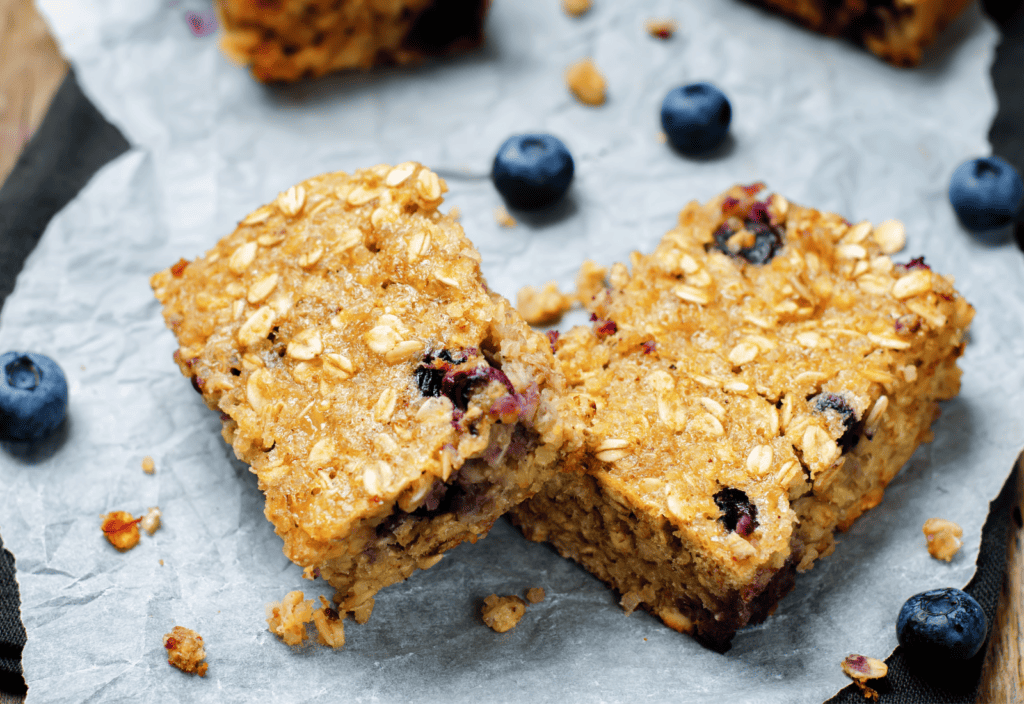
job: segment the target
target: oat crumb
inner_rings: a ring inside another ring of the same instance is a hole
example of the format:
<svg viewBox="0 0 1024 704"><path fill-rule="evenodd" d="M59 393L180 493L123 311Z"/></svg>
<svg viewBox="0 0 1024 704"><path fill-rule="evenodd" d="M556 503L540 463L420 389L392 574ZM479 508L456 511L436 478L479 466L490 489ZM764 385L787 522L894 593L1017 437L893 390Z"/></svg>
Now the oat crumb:
<svg viewBox="0 0 1024 704"><path fill-rule="evenodd" d="M495 219L500 226L507 228L511 228L516 226L517 222L514 217L512 217L505 207L502 206L495 209L494 214Z"/></svg>
<svg viewBox="0 0 1024 704"><path fill-rule="evenodd" d="M592 0L562 0L562 7L565 13L571 16L577 17L582 15L589 11L592 7Z"/></svg>
<svg viewBox="0 0 1024 704"><path fill-rule="evenodd" d="M159 565L162 566L164 566L164 560L162 559L159 560Z"/></svg>
<svg viewBox="0 0 1024 704"><path fill-rule="evenodd" d="M184 672L197 674L201 677L205 676L209 665L203 661L206 657L202 637L194 631L180 626L175 626L170 633L165 634L163 641L164 646L168 653L168 663Z"/></svg>
<svg viewBox="0 0 1024 704"><path fill-rule="evenodd" d="M653 37L666 40L672 37L677 29L678 25L674 20L668 19L650 19L645 24L646 31Z"/></svg>
<svg viewBox="0 0 1024 704"><path fill-rule="evenodd" d="M449 211L449 215L453 220L458 221L461 219L461 209L457 206L452 206Z"/></svg>
<svg viewBox="0 0 1024 704"><path fill-rule="evenodd" d="M132 549L137 545L140 539L138 524L143 518L134 518L130 513L123 511L114 511L101 516L102 520L101 529L109 542L122 552Z"/></svg>
<svg viewBox="0 0 1024 704"><path fill-rule="evenodd" d="M313 621L318 633L318 644L327 645L333 648L340 648L344 646L345 640L343 621L337 612L324 597L320 595L321 607L313 611Z"/></svg>
<svg viewBox="0 0 1024 704"><path fill-rule="evenodd" d="M577 296L579 301L585 305L603 291L608 273L608 269L591 260L585 260L581 266L576 279Z"/></svg>
<svg viewBox="0 0 1024 704"><path fill-rule="evenodd" d="M282 639L287 645L298 645L308 638L306 625L314 620L313 610L314 600L304 600L304 594L300 591L292 591L286 595L282 601L265 604L268 627L270 631Z"/></svg>
<svg viewBox="0 0 1024 704"><path fill-rule="evenodd" d="M529 603L534 604L542 602L546 596L545 589L538 587L527 589L526 595L526 599Z"/></svg>
<svg viewBox="0 0 1024 704"><path fill-rule="evenodd" d="M526 603L520 597L513 595L502 597L493 594L485 598L482 613L484 623L498 633L504 633L515 627L525 613Z"/></svg>
<svg viewBox="0 0 1024 704"><path fill-rule="evenodd" d="M158 507L150 507L146 515L141 518L140 526L151 536L161 527L161 519L162 513Z"/></svg>
<svg viewBox="0 0 1024 704"><path fill-rule="evenodd" d="M570 310L576 299L575 295L568 295L560 292L556 282L552 281L539 290L531 286L525 286L518 292L516 302L516 309L529 325L545 325L558 322L566 311Z"/></svg>
<svg viewBox="0 0 1024 704"><path fill-rule="evenodd" d="M877 691L867 685L865 681L883 678L887 675L887 666L883 661L858 654L850 654L844 660L841 665L845 674L851 678L861 691L866 699L878 701L879 695Z"/></svg>
<svg viewBox="0 0 1024 704"><path fill-rule="evenodd" d="M141 466L143 471L147 474L154 474L155 470L155 464L153 459L150 455L143 458Z"/></svg>
<svg viewBox="0 0 1024 704"><path fill-rule="evenodd" d="M593 106L598 106L604 104L606 100L606 81L592 60L588 58L575 63L568 68L566 74L567 84L570 90L580 102Z"/></svg>
<svg viewBox="0 0 1024 704"><path fill-rule="evenodd" d="M927 540L928 551L933 557L949 562L963 545L961 538L964 530L957 524L947 520L936 518L931 518L924 523L923 530Z"/></svg>

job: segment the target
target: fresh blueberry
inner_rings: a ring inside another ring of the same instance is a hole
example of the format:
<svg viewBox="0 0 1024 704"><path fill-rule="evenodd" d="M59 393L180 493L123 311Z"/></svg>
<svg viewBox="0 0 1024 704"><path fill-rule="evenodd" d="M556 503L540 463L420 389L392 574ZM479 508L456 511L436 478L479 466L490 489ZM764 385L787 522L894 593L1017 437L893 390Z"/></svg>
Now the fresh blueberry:
<svg viewBox="0 0 1024 704"><path fill-rule="evenodd" d="M35 353L8 352L0 356L0 438L5 440L32 441L41 439L52 433L64 420L68 399L68 391L64 373L51 358Z"/></svg>
<svg viewBox="0 0 1024 704"><path fill-rule="evenodd" d="M574 175L574 162L567 148L559 139L547 134L527 134L510 137L502 144L494 160L491 177L496 188L512 207L526 210L539 209L550 205L561 199L568 189Z"/></svg>
<svg viewBox="0 0 1024 704"><path fill-rule="evenodd" d="M943 588L928 591L911 597L901 608L896 625L898 642L913 656L943 660L966 660L977 654L986 639L987 621L984 612L976 600L961 590L953 588Z"/></svg>
<svg viewBox="0 0 1024 704"><path fill-rule="evenodd" d="M709 83L703 82L675 88L666 95L661 107L661 122L668 139L675 148L687 155L700 155L717 147L725 137L731 121L731 105L721 90Z"/></svg>
<svg viewBox="0 0 1024 704"><path fill-rule="evenodd" d="M965 228L973 232L983 232L1003 227L1012 222L1020 211L1024 197L1024 183L1020 174L1011 164L996 156L966 161L955 170L950 180L949 191L950 201L959 219Z"/></svg>

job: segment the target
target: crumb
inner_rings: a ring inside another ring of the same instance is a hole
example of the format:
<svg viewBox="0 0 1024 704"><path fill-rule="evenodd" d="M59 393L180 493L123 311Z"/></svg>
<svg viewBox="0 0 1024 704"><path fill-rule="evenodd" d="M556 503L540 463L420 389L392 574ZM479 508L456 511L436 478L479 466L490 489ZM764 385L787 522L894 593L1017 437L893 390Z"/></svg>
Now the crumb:
<svg viewBox="0 0 1024 704"><path fill-rule="evenodd" d="M584 59L568 67L566 74L566 81L570 90L580 102L593 106L598 106L604 104L606 100L606 81L592 60Z"/></svg>
<svg viewBox="0 0 1024 704"><path fill-rule="evenodd" d="M140 539L138 524L143 518L134 519L130 513L123 511L115 511L101 516L103 520L101 528L109 542L122 552L129 550L136 546Z"/></svg>
<svg viewBox="0 0 1024 704"><path fill-rule="evenodd" d="M313 611L313 619L318 635L318 644L327 645L333 648L340 648L344 646L345 640L343 622L336 610L332 608L324 597L320 595L321 607Z"/></svg>
<svg viewBox="0 0 1024 704"><path fill-rule="evenodd" d="M950 561L963 545L961 538L964 530L957 524L947 520L936 518L931 518L924 523L923 530L927 540L928 551L934 558Z"/></svg>
<svg viewBox="0 0 1024 704"><path fill-rule="evenodd" d="M495 209L494 214L495 219L500 226L507 228L511 228L517 226L517 222L510 214L505 207L499 207Z"/></svg>
<svg viewBox="0 0 1024 704"><path fill-rule="evenodd" d="M628 617L641 604L642 599L637 591L629 591L620 598L620 606Z"/></svg>
<svg viewBox="0 0 1024 704"><path fill-rule="evenodd" d="M153 458L149 456L143 458L141 466L143 470L146 474L153 474L155 471L155 464Z"/></svg>
<svg viewBox="0 0 1024 704"><path fill-rule="evenodd" d="M162 559L159 560L159 565L162 566L164 566L164 560Z"/></svg>
<svg viewBox="0 0 1024 704"><path fill-rule="evenodd" d="M577 296L579 301L585 305L596 297L605 287L605 280L608 272L607 268L599 265L594 261L586 260L581 266L576 279Z"/></svg>
<svg viewBox="0 0 1024 704"><path fill-rule="evenodd" d="M657 141L662 144L667 144L668 140L667 134L663 131L660 131L657 137Z"/></svg>
<svg viewBox="0 0 1024 704"><path fill-rule="evenodd" d="M485 599L482 614L485 624L497 632L503 633L515 627L525 613L526 603L519 597L513 595L502 597L492 594Z"/></svg>
<svg viewBox="0 0 1024 704"><path fill-rule="evenodd" d="M531 286L525 286L518 292L516 302L516 309L529 325L544 325L554 323L561 319L564 313L570 309L576 300L575 296L563 294L558 290L557 282L551 281L539 290Z"/></svg>
<svg viewBox="0 0 1024 704"><path fill-rule="evenodd" d="M267 621L269 630L283 640L287 645L298 645L308 638L306 624L314 620L313 609L314 600L304 600L304 594L300 591L292 591L286 595L281 602L275 602L266 604Z"/></svg>
<svg viewBox="0 0 1024 704"><path fill-rule="evenodd" d="M158 507L150 507L146 515L141 518L140 526L151 536L161 527L161 517L162 513Z"/></svg>
<svg viewBox="0 0 1024 704"><path fill-rule="evenodd" d="M461 209L457 206L452 206L449 211L449 216L454 220L459 221L461 218Z"/></svg>
<svg viewBox="0 0 1024 704"><path fill-rule="evenodd" d="M661 39L670 39L674 34L678 25L674 20L668 19L650 19L645 24L646 31L653 37Z"/></svg>
<svg viewBox="0 0 1024 704"><path fill-rule="evenodd" d="M868 680L880 679L886 676L888 668L883 661L857 654L850 654L841 664L844 673L852 679L861 691L865 698L878 702L879 696L878 692L864 683Z"/></svg>
<svg viewBox="0 0 1024 704"><path fill-rule="evenodd" d="M164 635L164 648L168 651L168 663L186 673L195 673L201 677L205 676L209 665L203 661L206 656L203 644L203 638L193 630L179 626L175 626L170 633Z"/></svg>
<svg viewBox="0 0 1024 704"><path fill-rule="evenodd" d="M592 0L562 0L562 8L566 14L576 17L580 16L588 11L592 8Z"/></svg>
<svg viewBox="0 0 1024 704"><path fill-rule="evenodd" d="M526 599L529 603L534 604L542 602L546 596L545 589L538 587L527 589L526 595Z"/></svg>

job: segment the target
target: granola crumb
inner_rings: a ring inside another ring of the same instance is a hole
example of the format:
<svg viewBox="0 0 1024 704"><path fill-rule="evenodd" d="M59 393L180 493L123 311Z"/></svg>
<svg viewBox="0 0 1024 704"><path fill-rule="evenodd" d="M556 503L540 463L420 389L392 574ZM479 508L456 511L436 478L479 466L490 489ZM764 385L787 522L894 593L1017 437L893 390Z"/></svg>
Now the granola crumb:
<svg viewBox="0 0 1024 704"><path fill-rule="evenodd" d="M150 455L143 458L141 465L143 471L147 474L154 474L155 470L155 464L153 459Z"/></svg>
<svg viewBox="0 0 1024 704"><path fill-rule="evenodd" d="M650 19L645 24L646 31L653 37L666 40L673 36L678 26L676 21L669 19Z"/></svg>
<svg viewBox="0 0 1024 704"><path fill-rule="evenodd" d="M513 595L502 597L493 594L485 598L482 613L484 623L498 633L504 633L515 627L525 613L526 604L524 600L517 596Z"/></svg>
<svg viewBox="0 0 1024 704"><path fill-rule="evenodd" d="M314 620L313 607L314 603L313 599L305 600L303 592L295 590L287 594L281 602L269 603L265 605L268 627L270 631L279 637L288 645L298 645L308 638L306 625Z"/></svg>
<svg viewBox="0 0 1024 704"><path fill-rule="evenodd" d="M537 289L531 286L525 286L518 292L516 302L516 309L529 325L545 325L557 322L572 306L577 298L573 295L568 295L560 292L556 282L552 281L544 285L543 289Z"/></svg>
<svg viewBox="0 0 1024 704"><path fill-rule="evenodd" d="M204 660L206 656L203 643L203 638L196 632L190 629L179 626L175 626L170 633L164 635L163 644L168 653L168 663L186 673L194 673L204 678L209 665Z"/></svg>
<svg viewBox="0 0 1024 704"><path fill-rule="evenodd" d="M935 558L949 562L963 545L961 538L964 530L956 523L944 519L932 518L924 522L923 531L927 540L928 552Z"/></svg>
<svg viewBox="0 0 1024 704"><path fill-rule="evenodd" d="M345 640L343 621L337 612L324 597L320 595L321 607L313 611L313 621L318 633L318 644L327 645L336 649L344 646Z"/></svg>
<svg viewBox="0 0 1024 704"><path fill-rule="evenodd" d="M101 529L109 542L122 552L127 551L135 547L140 539L138 524L143 518L134 518L129 512L121 511L114 511L101 516L102 520Z"/></svg>
<svg viewBox="0 0 1024 704"><path fill-rule="evenodd" d="M592 7L592 0L562 0L562 7L565 13L571 16L577 17L582 15L589 11Z"/></svg>
<svg viewBox="0 0 1024 704"><path fill-rule="evenodd" d="M146 531L148 535L152 536L161 526L161 519L162 513L158 507L150 507L146 515L141 518L140 527Z"/></svg>
<svg viewBox="0 0 1024 704"><path fill-rule="evenodd" d="M538 587L527 589L526 596L526 600L531 604L536 604L542 602L546 596L545 589Z"/></svg>
<svg viewBox="0 0 1024 704"><path fill-rule="evenodd" d="M164 560L162 559L159 560L159 565L162 566L164 566Z"/></svg>
<svg viewBox="0 0 1024 704"><path fill-rule="evenodd" d="M606 81L592 60L588 58L579 61L573 64L567 69L566 76L567 84L570 90L580 102L593 106L598 106L604 104L606 100Z"/></svg>
<svg viewBox="0 0 1024 704"><path fill-rule="evenodd" d="M449 215L453 220L458 221L461 219L461 209L457 206L452 206L449 211Z"/></svg>
<svg viewBox="0 0 1024 704"><path fill-rule="evenodd" d="M500 226L507 228L511 228L517 226L517 221L511 215L505 207L501 206L494 210L494 215L495 219Z"/></svg>
<svg viewBox="0 0 1024 704"><path fill-rule="evenodd" d="M841 664L844 673L854 681L866 699L878 701L879 695L877 691L865 684L869 680L884 678L887 674L888 667L883 661L857 654L849 654Z"/></svg>

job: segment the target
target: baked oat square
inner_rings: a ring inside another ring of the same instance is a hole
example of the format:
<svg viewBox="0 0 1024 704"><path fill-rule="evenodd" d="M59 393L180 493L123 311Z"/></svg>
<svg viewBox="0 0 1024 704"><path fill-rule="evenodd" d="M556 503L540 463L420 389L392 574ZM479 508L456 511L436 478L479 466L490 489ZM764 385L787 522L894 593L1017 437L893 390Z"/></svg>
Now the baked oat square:
<svg viewBox="0 0 1024 704"><path fill-rule="evenodd" d="M566 376L570 400L585 419L585 454L568 458L565 469L539 495L513 510L512 517L530 539L548 541L619 591L626 611L642 606L677 630L688 632L714 648L726 648L738 628L764 618L793 584L793 575L834 550L834 533L880 502L885 488L920 443L929 441L939 402L958 393L960 372L956 366L973 310L946 279L918 260L898 266L885 254L902 247L902 226L893 220L873 229L869 223L850 224L840 216L794 205L756 185L732 189L705 205L690 203L652 255L633 254L630 268L618 263L585 300L595 319L592 326L575 328L558 339L556 355ZM581 281L594 280L592 264Z"/></svg>
<svg viewBox="0 0 1024 704"><path fill-rule="evenodd" d="M179 344L175 360L210 407L222 413L224 438L255 473L266 496L266 514L283 540L286 556L338 589L339 612L353 612L360 622L369 616L375 592L439 561L446 549L482 537L500 515L538 490L553 473L560 449L575 437L559 418L564 384L546 337L530 330L508 302L488 289L479 269L480 256L455 220L439 211L445 182L419 164L408 162L395 167L382 165L353 174L329 173L294 186L244 219L234 231L196 261L182 261L152 277L152 286Z"/></svg>

